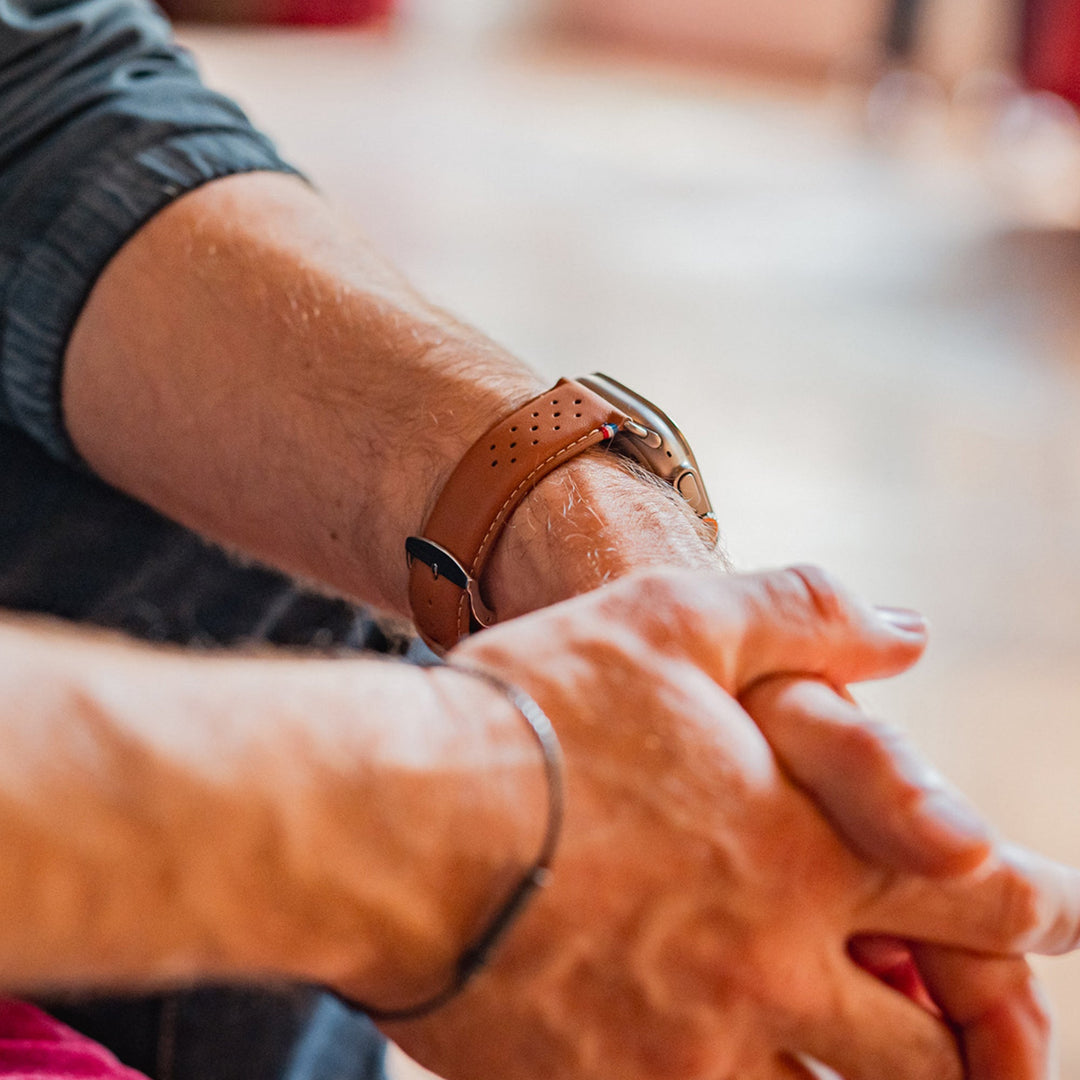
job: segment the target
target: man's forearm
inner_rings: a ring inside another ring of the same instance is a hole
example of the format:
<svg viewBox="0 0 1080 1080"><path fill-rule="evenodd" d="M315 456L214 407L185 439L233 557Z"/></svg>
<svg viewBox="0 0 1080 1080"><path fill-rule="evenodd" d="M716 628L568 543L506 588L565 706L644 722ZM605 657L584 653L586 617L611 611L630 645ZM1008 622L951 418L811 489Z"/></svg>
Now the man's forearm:
<svg viewBox="0 0 1080 1080"><path fill-rule="evenodd" d="M0 623L0 737L6 750L0 763L0 912L0 990L7 992L95 986L148 986L192 979L277 977L345 983L377 1005L407 1004L442 988L453 962L535 854L546 815L540 755L520 717L489 687L461 675L377 662L210 657L147 649L111 637L82 635L44 623Z"/></svg>
<svg viewBox="0 0 1080 1080"><path fill-rule="evenodd" d="M252 174L215 182L184 197L154 218L114 258L90 296L68 348L63 409L77 448L105 478L208 536L359 598L407 611L403 538L420 530L441 487L467 448L492 423L544 388L545 380L484 337L423 300L324 202L294 177ZM707 558L688 513L661 491L625 474L618 462L595 459L558 470L514 517L485 583L498 612L514 613L578 592L628 568L685 551L687 561Z"/></svg>

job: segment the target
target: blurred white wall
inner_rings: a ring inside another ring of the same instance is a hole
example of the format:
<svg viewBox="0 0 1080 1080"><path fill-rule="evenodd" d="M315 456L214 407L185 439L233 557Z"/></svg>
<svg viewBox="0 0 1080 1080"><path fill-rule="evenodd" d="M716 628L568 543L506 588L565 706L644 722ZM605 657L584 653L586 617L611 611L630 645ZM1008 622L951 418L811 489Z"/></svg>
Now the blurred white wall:
<svg viewBox="0 0 1080 1080"><path fill-rule="evenodd" d="M450 45L474 44L529 25L555 26L593 39L658 49L670 54L764 59L775 64L828 68L879 37L888 0L817 0L812 5L800 0L696 0L508 0L401 0L404 25L410 32L437 37Z"/></svg>
<svg viewBox="0 0 1080 1080"><path fill-rule="evenodd" d="M802 66L826 68L879 37L887 9L887 0L766 0L669 0L661 4L650 0L550 0L563 21L595 34L642 44L651 43L688 54L746 57Z"/></svg>
<svg viewBox="0 0 1080 1080"><path fill-rule="evenodd" d="M491 37L529 25L537 21L550 5L549 0L400 0L401 19L410 32L444 40L450 45L468 45L482 43Z"/></svg>

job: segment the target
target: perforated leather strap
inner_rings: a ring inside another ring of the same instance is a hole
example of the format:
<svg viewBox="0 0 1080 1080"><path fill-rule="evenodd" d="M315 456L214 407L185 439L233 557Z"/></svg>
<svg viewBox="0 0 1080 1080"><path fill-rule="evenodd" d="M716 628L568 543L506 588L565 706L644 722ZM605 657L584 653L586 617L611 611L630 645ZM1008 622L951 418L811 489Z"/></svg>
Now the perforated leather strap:
<svg viewBox="0 0 1080 1080"><path fill-rule="evenodd" d="M495 620L480 595L479 581L497 539L514 509L537 483L559 465L600 442L613 438L629 418L605 399L574 380L563 380L490 429L467 451L442 490L421 537L409 537L405 546L410 565L409 595L415 623L424 640L439 651L449 649L470 632Z"/></svg>

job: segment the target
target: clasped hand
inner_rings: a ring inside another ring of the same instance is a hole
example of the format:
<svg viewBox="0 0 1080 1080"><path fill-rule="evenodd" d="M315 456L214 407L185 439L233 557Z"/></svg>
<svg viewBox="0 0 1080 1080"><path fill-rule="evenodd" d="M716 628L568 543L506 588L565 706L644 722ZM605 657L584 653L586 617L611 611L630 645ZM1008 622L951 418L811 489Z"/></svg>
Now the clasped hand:
<svg viewBox="0 0 1080 1080"><path fill-rule="evenodd" d="M648 572L485 632L459 646L450 657L491 670L525 688L552 717L566 755L567 817L552 880L500 946L490 966L454 1001L426 1019L387 1027L404 1049L450 1080L745 1080L807 1077L820 1061L850 1080L1035 1080L1053 1073L1048 1017L1023 954L1069 950L1078 938L1080 881L1074 872L995 840L888 727L868 720L837 687L905 669L925 644L918 626L860 604L818 571L800 569L741 578L686 571ZM865 968L910 968L905 994Z"/></svg>

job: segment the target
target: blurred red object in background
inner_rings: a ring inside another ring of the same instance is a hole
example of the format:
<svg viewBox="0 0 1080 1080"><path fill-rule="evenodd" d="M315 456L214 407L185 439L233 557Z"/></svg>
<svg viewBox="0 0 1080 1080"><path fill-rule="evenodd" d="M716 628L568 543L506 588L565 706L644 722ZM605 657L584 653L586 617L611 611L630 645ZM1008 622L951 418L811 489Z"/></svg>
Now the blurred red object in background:
<svg viewBox="0 0 1080 1080"><path fill-rule="evenodd" d="M693 59L743 62L796 73L823 73L864 50L883 36L887 15L887 0L816 0L815 4L781 0L664 0L548 0L558 22L569 30L602 41Z"/></svg>
<svg viewBox="0 0 1080 1080"><path fill-rule="evenodd" d="M395 0L277 0L278 14L274 21L279 24L292 25L326 26L367 23L387 20L392 12Z"/></svg>
<svg viewBox="0 0 1080 1080"><path fill-rule="evenodd" d="M1027 0L1024 6L1024 28L1022 54L1023 77L1032 88L1056 93L1080 105L1080 0Z"/></svg>
<svg viewBox="0 0 1080 1080"><path fill-rule="evenodd" d="M396 6L396 0L158 0L175 21L189 22L307 26L342 26L375 25L388 22Z"/></svg>

